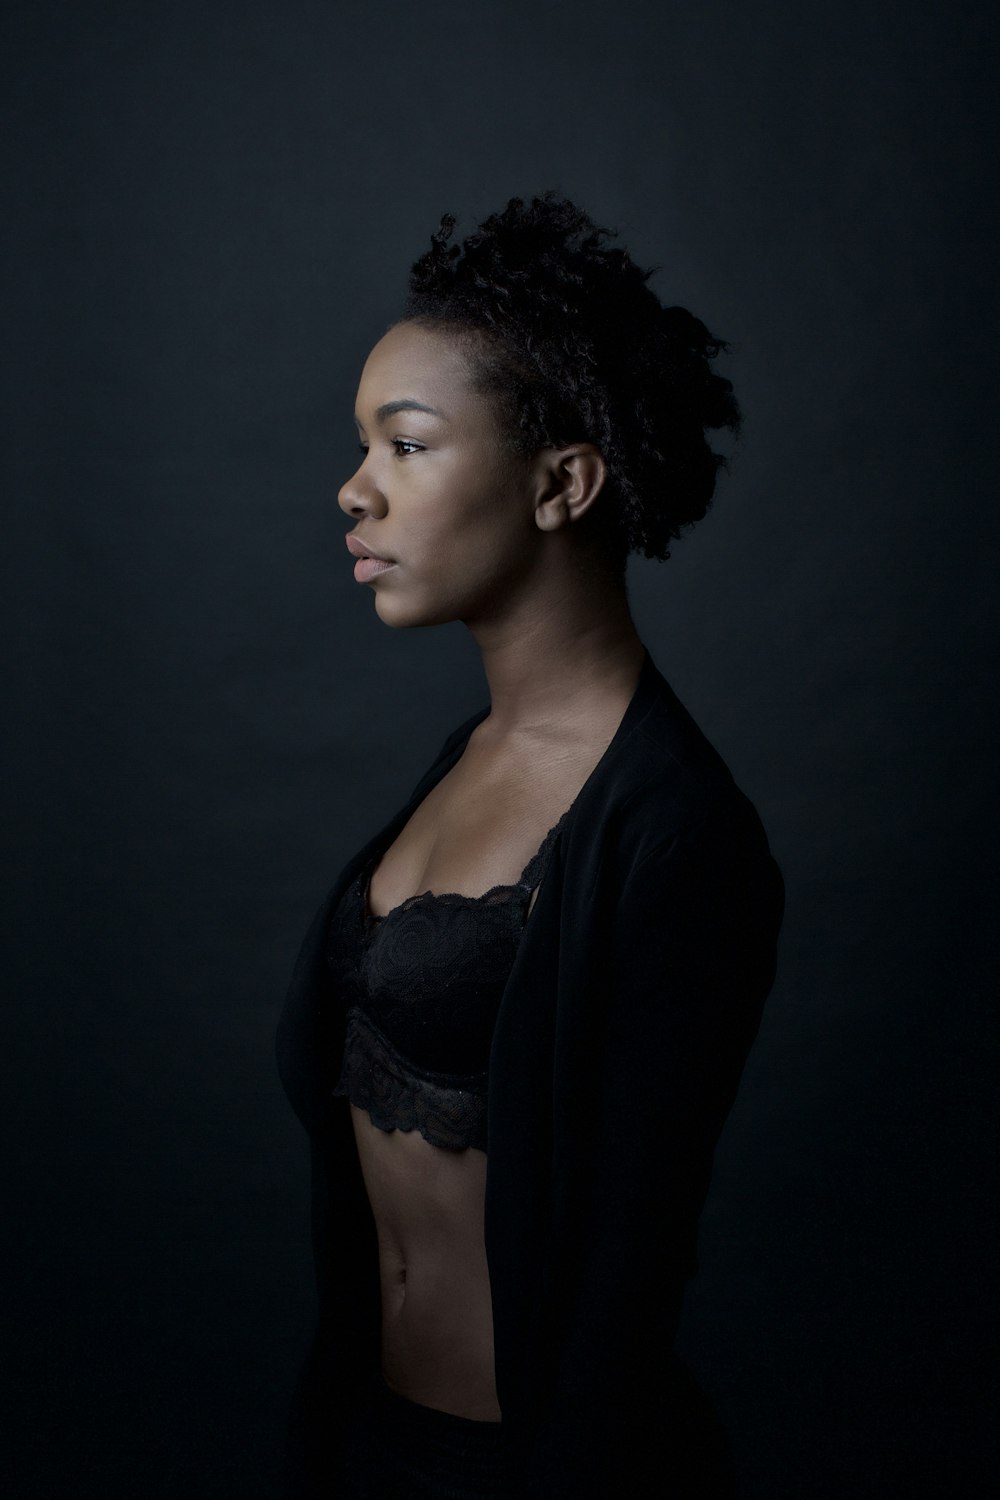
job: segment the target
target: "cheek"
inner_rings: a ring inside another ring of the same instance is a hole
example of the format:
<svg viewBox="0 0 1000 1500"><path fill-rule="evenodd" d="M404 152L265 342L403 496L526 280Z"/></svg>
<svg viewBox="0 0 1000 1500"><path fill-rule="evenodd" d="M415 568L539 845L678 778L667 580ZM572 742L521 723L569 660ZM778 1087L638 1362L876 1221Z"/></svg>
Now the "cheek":
<svg viewBox="0 0 1000 1500"><path fill-rule="evenodd" d="M421 476L420 495L413 512L414 520L429 543L478 552L491 556L503 549L503 537L511 528L511 497L505 493L492 474L483 472L483 465L466 462L445 466Z"/></svg>
<svg viewBox="0 0 1000 1500"><path fill-rule="evenodd" d="M494 487L481 487L476 493L468 493L455 529L453 557L460 558L467 578L493 583L506 576L524 550L524 539L518 533L515 526L512 497L499 491Z"/></svg>

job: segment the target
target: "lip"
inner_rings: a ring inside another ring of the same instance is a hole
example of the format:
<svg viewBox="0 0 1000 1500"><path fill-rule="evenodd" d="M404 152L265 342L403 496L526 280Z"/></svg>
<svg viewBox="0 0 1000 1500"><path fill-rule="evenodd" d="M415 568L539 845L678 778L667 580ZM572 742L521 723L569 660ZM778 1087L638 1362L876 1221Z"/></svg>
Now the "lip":
<svg viewBox="0 0 1000 1500"><path fill-rule="evenodd" d="M354 564L354 575L356 582L365 583L378 576L390 570L397 565L392 562L366 557L359 557Z"/></svg>
<svg viewBox="0 0 1000 1500"><path fill-rule="evenodd" d="M370 559L385 563L391 563L395 561L376 553L353 533L349 533L345 537L346 546L353 556L360 559Z"/></svg>

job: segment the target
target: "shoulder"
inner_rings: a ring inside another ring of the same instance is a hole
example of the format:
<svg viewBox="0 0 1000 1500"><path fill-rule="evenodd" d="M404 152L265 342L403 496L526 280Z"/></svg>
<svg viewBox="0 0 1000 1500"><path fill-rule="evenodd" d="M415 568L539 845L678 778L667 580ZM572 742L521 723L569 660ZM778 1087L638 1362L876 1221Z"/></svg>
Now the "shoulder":
<svg viewBox="0 0 1000 1500"><path fill-rule="evenodd" d="M769 858L768 840L756 808L734 778L728 764L661 673L654 669L647 683L642 712L603 769L594 808L605 825L605 841L615 850L621 873L679 845L689 849L744 851L748 857Z"/></svg>
<svg viewBox="0 0 1000 1500"><path fill-rule="evenodd" d="M591 888L591 901L622 967L669 963L675 974L742 976L738 984L769 986L773 977L776 945L785 910L785 883L758 810L725 767L667 761L645 779L619 807L601 858L601 874Z"/></svg>
<svg viewBox="0 0 1000 1500"><path fill-rule="evenodd" d="M653 911L667 934L681 917L693 930L703 928L720 936L738 929L755 931L761 938L777 935L786 903L784 881L756 807L730 775L697 775L674 766L645 781L621 808L605 859L614 876L602 889L618 919L636 917L646 942L650 942L648 917ZM670 943L676 948L675 930Z"/></svg>

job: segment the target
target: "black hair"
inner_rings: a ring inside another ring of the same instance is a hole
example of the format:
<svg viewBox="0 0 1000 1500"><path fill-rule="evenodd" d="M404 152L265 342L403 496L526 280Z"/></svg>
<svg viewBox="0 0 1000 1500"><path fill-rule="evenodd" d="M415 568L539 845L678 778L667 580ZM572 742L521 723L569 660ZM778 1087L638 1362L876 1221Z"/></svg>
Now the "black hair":
<svg viewBox="0 0 1000 1500"><path fill-rule="evenodd" d="M457 219L444 213L429 250L412 265L404 320L451 325L471 337L470 356L477 386L498 401L502 425L514 450L525 455L546 446L589 440L601 450L608 472L604 488L588 515L621 570L632 551L666 561L670 543L707 513L725 457L712 451L705 429L739 430L742 418L729 381L712 370L710 361L729 346L682 306L664 307L647 283L658 267L642 270L624 248L603 244L618 231L599 227L569 199L550 190L528 202L515 197L459 244L449 244Z"/></svg>

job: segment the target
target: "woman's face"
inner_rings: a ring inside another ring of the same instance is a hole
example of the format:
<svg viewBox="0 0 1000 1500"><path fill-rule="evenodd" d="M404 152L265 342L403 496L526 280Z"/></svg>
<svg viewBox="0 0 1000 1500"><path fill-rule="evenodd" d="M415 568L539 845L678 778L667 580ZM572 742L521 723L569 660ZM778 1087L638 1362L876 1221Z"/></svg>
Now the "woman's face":
<svg viewBox="0 0 1000 1500"><path fill-rule="evenodd" d="M356 522L352 536L393 565L364 580L374 588L379 616L392 626L427 625L461 619L470 625L498 617L511 607L514 593L527 582L544 534L535 525L528 466L506 450L491 401L473 388L471 373L457 336L406 321L393 327L373 348L362 371L355 414L363 451L362 464L339 492L339 505Z"/></svg>

